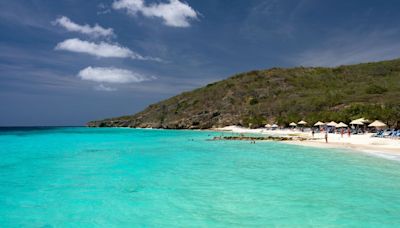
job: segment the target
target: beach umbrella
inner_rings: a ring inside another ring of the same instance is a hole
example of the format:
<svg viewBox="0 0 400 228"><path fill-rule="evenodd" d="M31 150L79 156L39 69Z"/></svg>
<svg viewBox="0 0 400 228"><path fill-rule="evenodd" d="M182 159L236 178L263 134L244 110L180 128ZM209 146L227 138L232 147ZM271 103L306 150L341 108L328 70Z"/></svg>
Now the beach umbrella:
<svg viewBox="0 0 400 228"><path fill-rule="evenodd" d="M367 119L363 118L360 118L353 121L356 121L364 123L369 123L371 122Z"/></svg>
<svg viewBox="0 0 400 228"><path fill-rule="evenodd" d="M271 125L270 124L266 124L265 127L267 128L271 128Z"/></svg>
<svg viewBox="0 0 400 228"><path fill-rule="evenodd" d="M279 127L277 126L279 125L274 124L270 127L275 128Z"/></svg>
<svg viewBox="0 0 400 228"><path fill-rule="evenodd" d="M318 121L318 122L313 125L316 126L322 126L326 124L320 121Z"/></svg>
<svg viewBox="0 0 400 228"><path fill-rule="evenodd" d="M338 128L345 128L349 126L345 124L346 123L341 122L335 126Z"/></svg>
<svg viewBox="0 0 400 228"><path fill-rule="evenodd" d="M296 127L297 125L297 124L293 122L289 124L289 126Z"/></svg>
<svg viewBox="0 0 400 228"><path fill-rule="evenodd" d="M299 125L304 125L308 123L303 120L299 121L301 122L298 122Z"/></svg>
<svg viewBox="0 0 400 228"><path fill-rule="evenodd" d="M370 127L383 128L387 126L386 124L378 120L375 120L374 122L368 125Z"/></svg>
<svg viewBox="0 0 400 228"><path fill-rule="evenodd" d="M327 123L327 126L334 127L338 126L337 125L337 123L333 121L329 122L331 123Z"/></svg>
<svg viewBox="0 0 400 228"><path fill-rule="evenodd" d="M349 123L352 125L364 125L364 123L362 121L358 120L354 120Z"/></svg>

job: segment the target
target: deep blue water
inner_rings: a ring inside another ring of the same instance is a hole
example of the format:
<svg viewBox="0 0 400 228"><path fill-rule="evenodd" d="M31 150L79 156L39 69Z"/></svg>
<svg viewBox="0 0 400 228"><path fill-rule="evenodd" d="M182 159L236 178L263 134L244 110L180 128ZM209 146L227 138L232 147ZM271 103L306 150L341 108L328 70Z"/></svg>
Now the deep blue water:
<svg viewBox="0 0 400 228"><path fill-rule="evenodd" d="M306 226L323 227L400 227L400 163L355 152L310 148L271 142L255 143L232 141L207 141L220 133L193 131L113 129L62 128L1 128L0 136L0 227L220 227L302 227Z"/></svg>

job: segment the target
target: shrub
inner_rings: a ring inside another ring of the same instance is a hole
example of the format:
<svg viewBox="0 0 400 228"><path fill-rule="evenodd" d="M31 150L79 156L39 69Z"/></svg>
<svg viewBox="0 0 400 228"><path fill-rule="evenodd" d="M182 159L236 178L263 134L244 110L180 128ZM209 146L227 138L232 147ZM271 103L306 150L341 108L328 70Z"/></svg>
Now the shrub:
<svg viewBox="0 0 400 228"><path fill-rule="evenodd" d="M371 94L382 94L388 91L389 90L381 86L373 84L373 85L368 86L366 89L366 93Z"/></svg>

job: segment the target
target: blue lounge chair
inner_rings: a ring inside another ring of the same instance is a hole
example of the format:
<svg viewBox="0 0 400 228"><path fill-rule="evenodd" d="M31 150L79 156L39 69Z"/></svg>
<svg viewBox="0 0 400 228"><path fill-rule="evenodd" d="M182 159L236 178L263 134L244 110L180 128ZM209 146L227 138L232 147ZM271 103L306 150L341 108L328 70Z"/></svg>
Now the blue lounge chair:
<svg viewBox="0 0 400 228"><path fill-rule="evenodd" d="M383 137L384 135L384 131L380 130L382 131L378 131L377 133L372 136L373 137Z"/></svg>

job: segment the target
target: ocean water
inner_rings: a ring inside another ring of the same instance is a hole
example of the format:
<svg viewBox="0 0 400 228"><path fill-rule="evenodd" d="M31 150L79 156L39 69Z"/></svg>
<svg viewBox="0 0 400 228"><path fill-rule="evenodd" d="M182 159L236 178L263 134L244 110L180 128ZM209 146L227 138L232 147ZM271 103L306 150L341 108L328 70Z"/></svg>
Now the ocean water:
<svg viewBox="0 0 400 228"><path fill-rule="evenodd" d="M310 148L271 142L250 143L235 141L207 141L212 137L222 133L190 131L67 128L22 128L20 129L0 129L0 227L311 227L400 227L400 162L349 151Z"/></svg>

